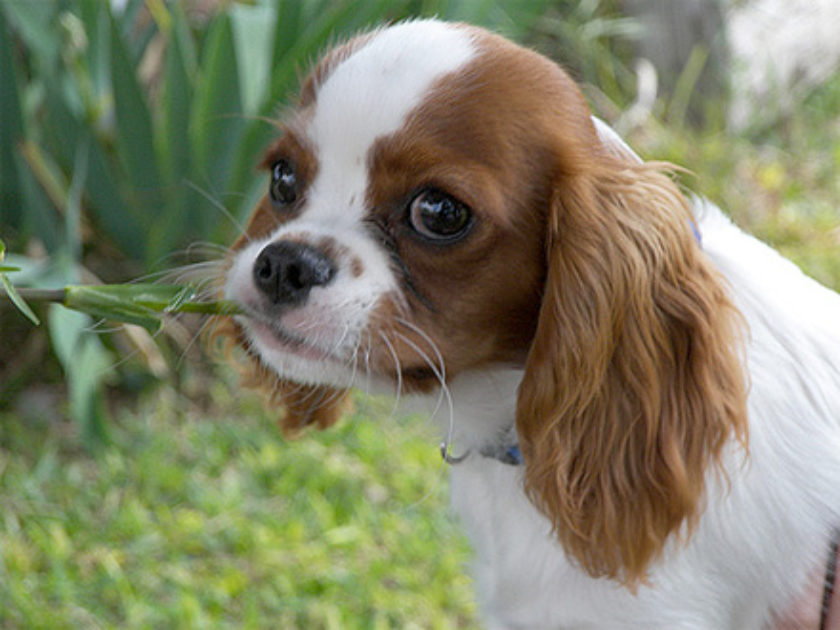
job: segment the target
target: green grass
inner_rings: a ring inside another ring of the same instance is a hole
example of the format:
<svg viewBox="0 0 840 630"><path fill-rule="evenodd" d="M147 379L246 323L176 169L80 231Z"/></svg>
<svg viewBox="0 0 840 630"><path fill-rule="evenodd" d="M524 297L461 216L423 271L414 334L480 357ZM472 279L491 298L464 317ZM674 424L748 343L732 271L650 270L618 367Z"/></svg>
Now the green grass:
<svg viewBox="0 0 840 630"><path fill-rule="evenodd" d="M425 423L388 420L388 404L360 401L361 411L335 430L287 443L254 399L236 400L235 381L221 378L210 391L210 405L202 409L169 389L149 398L134 412L121 412L112 443L90 457L64 423L40 418L0 417L0 628L469 628L475 625L472 586L464 566L469 558L466 545L449 514L439 455Z"/></svg>

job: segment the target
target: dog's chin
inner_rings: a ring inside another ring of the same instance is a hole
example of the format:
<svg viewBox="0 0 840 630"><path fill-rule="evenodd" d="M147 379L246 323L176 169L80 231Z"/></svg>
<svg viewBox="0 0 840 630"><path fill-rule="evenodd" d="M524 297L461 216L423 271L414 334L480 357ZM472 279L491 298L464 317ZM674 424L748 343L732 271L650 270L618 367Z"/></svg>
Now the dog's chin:
<svg viewBox="0 0 840 630"><path fill-rule="evenodd" d="M277 373L278 377L296 382L314 385L323 385L341 388L352 387L355 380L354 358L345 358L304 337L252 318L241 317L237 319L245 331L250 346L259 356L263 363Z"/></svg>

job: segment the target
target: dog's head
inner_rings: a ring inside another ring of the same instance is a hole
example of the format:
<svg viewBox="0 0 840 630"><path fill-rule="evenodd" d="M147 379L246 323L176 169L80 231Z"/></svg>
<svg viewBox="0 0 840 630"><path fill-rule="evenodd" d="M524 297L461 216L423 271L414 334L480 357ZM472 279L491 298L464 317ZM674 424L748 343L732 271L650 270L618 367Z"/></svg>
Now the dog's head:
<svg viewBox="0 0 840 630"><path fill-rule="evenodd" d="M327 53L304 82L298 106L263 159L269 189L234 248L224 293L245 307L231 334L252 354L256 377L267 382L272 397L286 408L285 429L335 421L348 388L376 381L411 392L430 392L458 374L495 365L517 365L524 369L515 422L526 461L526 485L530 498L550 518L565 549L593 574L638 579L669 536L697 516L706 470L731 434L743 432L744 385L736 352L735 314L693 235L688 204L668 177L597 134L584 98L569 77L548 59L474 27L416 20L365 34Z"/></svg>

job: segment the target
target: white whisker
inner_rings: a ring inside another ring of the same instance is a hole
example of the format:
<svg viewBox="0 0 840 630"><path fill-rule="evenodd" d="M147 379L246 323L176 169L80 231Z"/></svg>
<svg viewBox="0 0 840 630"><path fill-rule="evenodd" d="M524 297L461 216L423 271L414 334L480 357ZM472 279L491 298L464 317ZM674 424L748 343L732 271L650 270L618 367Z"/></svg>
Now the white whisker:
<svg viewBox="0 0 840 630"><path fill-rule="evenodd" d="M395 397L395 401L391 411L388 417L389 420L395 416L400 405L403 385L402 369L399 358L392 343L387 337L388 336L381 329L378 334L393 358L396 376Z"/></svg>
<svg viewBox="0 0 840 630"><path fill-rule="evenodd" d="M424 338L428 340L440 361L440 368L436 367L428 355L424 352L409 338L401 333L394 332L407 344L426 362L437 378L440 384L440 393L434 410L431 415L432 419L436 416L444 400L446 401L448 416L447 429L442 448L444 453L448 453L448 449L453 440L455 425L455 421L454 402L450 391L445 379L445 365L439 351L427 335L418 329L418 334L423 334ZM397 321L414 329L417 329L413 324L397 319Z"/></svg>
<svg viewBox="0 0 840 630"><path fill-rule="evenodd" d="M426 362L432 369L442 386L441 392L431 417L434 418L440 407L444 395L448 395L448 388L446 384L446 376L445 363L442 354L430 336L417 326L411 322L398 317L394 321L408 328L419 336L428 344L434 354L439 366L439 370L435 370L435 363L412 342L406 336L400 335Z"/></svg>

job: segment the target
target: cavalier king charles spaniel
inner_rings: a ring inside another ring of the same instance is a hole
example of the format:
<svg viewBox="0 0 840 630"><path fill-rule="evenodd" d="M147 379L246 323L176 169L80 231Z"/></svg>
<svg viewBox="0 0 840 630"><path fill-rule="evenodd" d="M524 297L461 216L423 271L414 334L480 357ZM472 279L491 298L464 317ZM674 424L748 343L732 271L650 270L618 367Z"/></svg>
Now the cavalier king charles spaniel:
<svg viewBox="0 0 840 630"><path fill-rule="evenodd" d="M840 297L734 225L707 200L684 196L664 164L642 162L605 123L593 118L575 82L553 62L491 33L467 25L420 19L365 33L328 52L313 68L263 160L269 187L231 253L223 292L244 309L222 332L247 352L251 382L263 384L271 401L283 409L282 426L290 434L310 425L325 428L340 418L352 388L388 393L422 404L440 420L444 457L451 465L452 504L475 546L474 570L485 620L491 628L769 629L824 573L840 523Z"/></svg>

